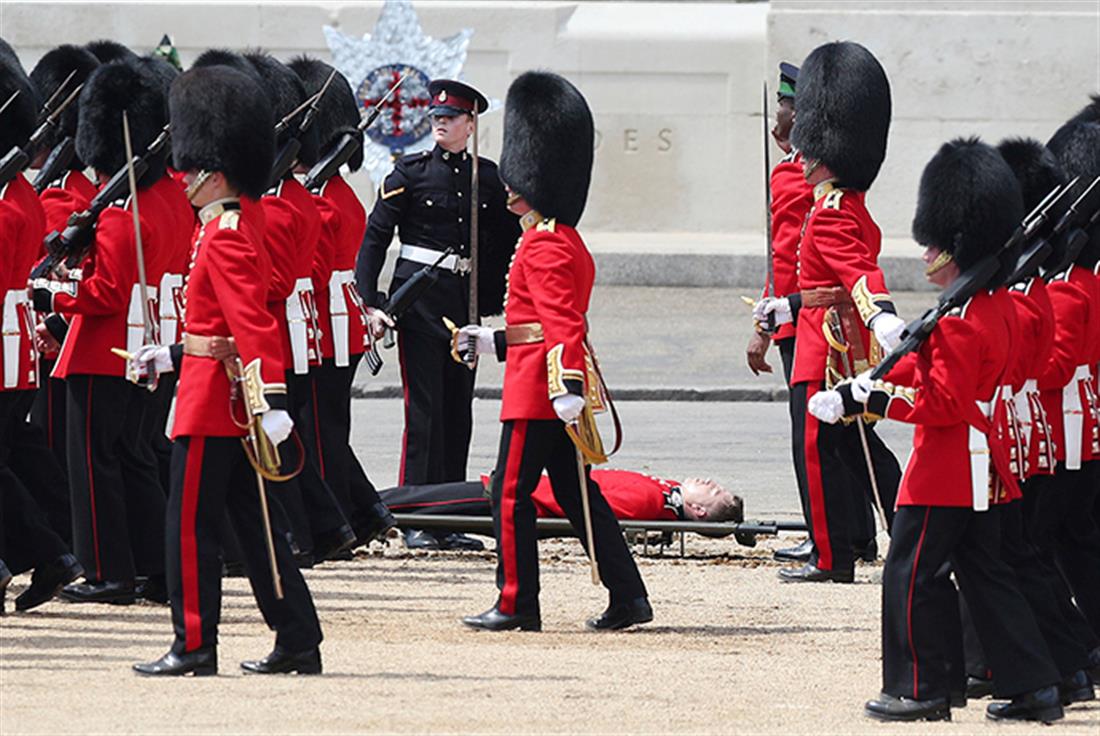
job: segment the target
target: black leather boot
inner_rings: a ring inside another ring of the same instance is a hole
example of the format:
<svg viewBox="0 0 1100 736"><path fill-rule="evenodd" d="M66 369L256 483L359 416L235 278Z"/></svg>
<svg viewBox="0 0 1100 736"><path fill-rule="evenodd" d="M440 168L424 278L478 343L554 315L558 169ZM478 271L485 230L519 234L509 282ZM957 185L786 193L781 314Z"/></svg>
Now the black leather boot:
<svg viewBox="0 0 1100 736"><path fill-rule="evenodd" d="M282 648L277 645L271 653L261 660L245 661L240 664L242 670L247 674L276 674L297 673L303 675L322 674L322 664L320 652L318 647L300 652L291 652Z"/></svg>
<svg viewBox="0 0 1100 736"><path fill-rule="evenodd" d="M1081 670L1064 679L1058 686L1062 705L1067 706L1074 703L1090 701L1096 699L1093 680L1085 670Z"/></svg>
<svg viewBox="0 0 1100 736"><path fill-rule="evenodd" d="M586 627L592 630L620 630L636 624L647 623L653 620L653 611L646 597L640 597L626 603L612 604L601 614L586 621Z"/></svg>
<svg viewBox="0 0 1100 736"><path fill-rule="evenodd" d="M1040 721L1047 724L1065 717L1058 686L1052 685L1016 697L1006 703L992 703L987 708L987 718L994 720Z"/></svg>
<svg viewBox="0 0 1100 736"><path fill-rule="evenodd" d="M921 700L894 696L881 692L877 699L869 701L865 705L865 715L877 720L888 721L916 721L923 720L930 721L951 720L951 714L948 699L943 697Z"/></svg>
<svg viewBox="0 0 1100 736"><path fill-rule="evenodd" d="M461 622L472 628L494 631L503 631L517 629L524 631L541 631L541 618L538 612L530 614L506 614L500 611L496 605L490 609L478 615L464 617Z"/></svg>
<svg viewBox="0 0 1100 736"><path fill-rule="evenodd" d="M209 646L191 652L177 653L171 650L156 661L133 665L133 670L140 675L151 676L182 676L186 675L203 676L217 675L217 655L215 646Z"/></svg>
<svg viewBox="0 0 1100 736"><path fill-rule="evenodd" d="M795 562L807 563L810 560L814 547L812 540L808 538L797 546L778 549L773 554L774 559L778 561Z"/></svg>
<svg viewBox="0 0 1100 736"><path fill-rule="evenodd" d="M16 598L16 611L27 611L45 603L53 598L67 585L84 573L83 569L73 554L65 554L50 562L35 568L32 577L30 586Z"/></svg>
<svg viewBox="0 0 1100 736"><path fill-rule="evenodd" d="M134 581L87 581L83 583L74 583L64 586L59 594L62 599L76 603L107 603L119 605L128 605L135 602L136 596Z"/></svg>

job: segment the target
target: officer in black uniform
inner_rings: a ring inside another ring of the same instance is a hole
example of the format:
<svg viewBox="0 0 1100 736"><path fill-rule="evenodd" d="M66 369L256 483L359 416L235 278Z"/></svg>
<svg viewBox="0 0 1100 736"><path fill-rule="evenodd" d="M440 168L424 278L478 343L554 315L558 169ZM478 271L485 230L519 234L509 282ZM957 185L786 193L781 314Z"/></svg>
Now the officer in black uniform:
<svg viewBox="0 0 1100 736"><path fill-rule="evenodd" d="M465 147L475 128L474 114L486 111L488 100L469 85L450 80L432 80L429 113L436 145L432 150L401 157L383 183L371 213L357 263L356 277L370 314L371 329L377 337L391 318L382 312L383 296L377 293L377 282L396 227L402 244L390 288L393 292L425 266L435 263L449 247L455 252L441 263L439 280L400 318L398 342L405 401L405 429L399 485L419 485L465 480L472 421L471 404L475 372L450 358L450 333L443 323L443 316L460 325L468 323L469 289L471 158ZM481 317L501 313L506 272L520 232L518 219L507 211L505 191L494 162L479 158L478 306ZM435 546L436 540L420 534L406 536L410 546Z"/></svg>

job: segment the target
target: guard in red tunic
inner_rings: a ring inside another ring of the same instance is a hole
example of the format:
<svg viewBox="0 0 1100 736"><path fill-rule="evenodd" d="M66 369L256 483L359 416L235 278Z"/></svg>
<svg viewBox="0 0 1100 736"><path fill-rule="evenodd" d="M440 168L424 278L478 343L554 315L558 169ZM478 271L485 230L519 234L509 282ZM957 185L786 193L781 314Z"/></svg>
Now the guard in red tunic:
<svg viewBox="0 0 1100 736"><path fill-rule="evenodd" d="M1002 394L1012 393L1012 402L1006 406L1004 430L1010 471L1016 477L1026 498L1028 477L1053 473L1053 462L1041 462L1050 458L1049 434L1036 387L1036 378L1049 360L1054 338L1054 317L1043 278L1037 273L997 293L998 298L1007 293L1011 303L1009 322L1015 321L1008 371ZM1041 558L1029 537L1030 517L1025 511L1025 499L998 498L992 509L1001 515L1001 557L1015 573L1020 591L1028 603L1063 681L1061 685L1063 704L1095 697L1088 673L1088 648L1094 647L1096 636L1071 600L1071 594L1058 571ZM1013 170L1021 186L1025 213L1031 211L1055 188L1065 183L1065 174L1051 152L1034 139L1009 139L998 145L998 151ZM994 693L989 662L985 655L970 608L961 606L968 697L977 698ZM1063 247L1060 241L1048 257L1048 263L1061 262ZM1030 458L1039 458L1038 468L1029 469Z"/></svg>
<svg viewBox="0 0 1100 736"><path fill-rule="evenodd" d="M1013 348L1011 307L1003 290L979 290L965 305L942 319L914 358L904 362L883 381L872 383L866 374L812 397L808 410L825 423L864 413L915 423L914 448L901 484L883 581L883 694L866 704L866 715L883 720L949 720L951 703L964 694L957 596L944 567L949 561L971 612L991 667L998 694L1013 698L1012 702L989 705L990 718L1052 721L1062 717L1057 671L1011 568L1001 559L1001 516L989 506L1021 497L1010 466L1008 441L1002 430L1006 409L1005 386ZM1011 171L995 149L976 141L959 139L944 145L923 171L912 235L924 246L929 280L944 289L981 259L999 252L1024 215L1020 190Z"/></svg>
<svg viewBox="0 0 1100 736"><path fill-rule="evenodd" d="M142 344L142 303L152 295L140 292L133 216L129 197L105 208L98 218L89 252L61 291L36 283L34 292L35 308L40 314L73 314L53 372L66 381L68 471L72 505L74 550L85 569L87 582L67 586L62 595L75 602L134 602L136 575L162 577L164 566L163 514L165 497L155 462L139 438L150 399L149 392L125 379L126 364L111 352L112 347L136 350ZM126 164L121 121L124 109L128 115L134 151L144 151L168 122L162 84L137 61L119 61L99 66L84 84L76 142L77 154L104 181ZM137 195L146 264L155 263L172 236L170 230L174 222L168 205L154 187L164 174L164 157L159 157L139 180Z"/></svg>
<svg viewBox="0 0 1100 736"><path fill-rule="evenodd" d="M255 201L267 187L274 154L273 117L270 105L256 81L224 65L189 70L173 83L169 100L175 168L185 173L192 202L199 207L200 228L193 244L184 295L186 303L183 342L172 347L144 347L131 362L131 369L141 373L152 364L158 372L180 371L172 433L175 442L167 523L168 581L175 639L167 655L133 668L142 675L211 675L217 672L216 644L221 604L221 571L219 527L226 510L242 551L251 585L266 622L276 631L275 649L263 660L241 663L246 672L321 672L321 631L309 591L298 569L278 517L272 519L272 537L266 541L257 478L242 441L249 423L260 416L263 432L277 447L294 427L287 411L278 328L265 307L271 264L263 244L263 212ZM277 599L267 544L271 544L284 596ZM232 384L230 377L242 364L247 366L242 383Z"/></svg>
<svg viewBox="0 0 1100 736"><path fill-rule="evenodd" d="M311 196L320 216L325 268L315 267L313 278L321 343L319 363L310 369L306 410L312 420L302 430L303 440L316 455L321 476L338 499L354 530L358 544L366 544L396 525L391 514L385 507L351 447L351 391L357 368L365 351L366 311L355 277L355 263L366 227L367 215L354 190L340 174L328 178ZM313 129L319 142L312 154L304 151L299 157L303 170L334 150L348 133L362 138L356 127L359 122L359 108L347 79L338 71L319 103ZM308 95L320 91L334 69L326 63L306 56L292 60L289 67L300 76ZM348 171L356 171L362 164L361 150L348 160Z"/></svg>
<svg viewBox="0 0 1100 736"><path fill-rule="evenodd" d="M1100 368L1100 281L1096 275L1100 262L1100 225L1095 224L1087 231L1073 233L1073 262L1064 272L1050 275L1048 283L1056 314L1056 340L1053 358L1040 384L1047 412L1055 428L1059 464L1054 476L1041 479L1037 510L1037 543L1051 561L1057 561L1075 595L1076 602L1096 632L1100 635L1100 591L1095 570L1100 569L1100 530L1094 511L1100 495L1100 399L1095 386ZM1100 175L1100 119L1085 120L1091 107L1059 129L1047 144L1070 177L1079 177L1078 192Z"/></svg>
<svg viewBox="0 0 1100 736"><path fill-rule="evenodd" d="M795 322L797 347L791 381L794 436L801 445L796 454L796 470L807 493L813 554L803 567L779 571L784 581L853 581L855 546L857 530L866 529L865 510L868 502L879 503L889 518L901 471L892 453L869 426L823 425L805 411L806 402L818 391L861 372L875 362L880 347L890 349L898 342L905 323L898 316L877 261L882 235L866 207L865 193L876 177L885 155L891 111L889 83L879 62L867 49L850 41L822 45L808 56L799 73L798 109L791 141L800 152L805 178L814 188L814 204L803 230L798 253L799 293L786 298L770 297L760 301L754 311L758 322L775 313L777 323Z"/></svg>
<svg viewBox="0 0 1100 736"><path fill-rule="evenodd" d="M82 570L65 542L53 528L37 502L44 489L35 486L40 477L29 477L19 455L25 448L27 429L26 415L37 383L37 357L33 340L33 318L26 290L27 275L41 248L44 218L35 191L18 170L9 181L0 183L0 292L3 296L3 334L0 340L0 365L3 379L0 383L0 556L14 575L34 568L31 584L16 600L16 610L28 610L54 597L61 586L79 576ZM6 152L25 145L36 125L37 107L33 87L12 49L0 38L0 98L9 102L0 114L0 150ZM39 453L52 462L52 454L41 444ZM4 588L4 571L0 570L0 588Z"/></svg>
<svg viewBox="0 0 1100 736"><path fill-rule="evenodd" d="M507 94L501 174L510 191L510 209L519 215L524 230L509 272L503 331L468 324L458 336L476 343L477 351L507 358L501 411L502 437L491 491L498 552L497 583L500 593L492 609L462 620L470 627L490 630L540 630L536 512L531 497L544 469L548 472L555 497L582 542L586 540L576 449L565 430L565 422L574 422L585 408L587 389L594 390L588 368L591 361L586 316L595 274L593 259L575 228L585 206L593 161L594 124L586 100L570 82L553 73L526 72L514 81ZM617 629L652 620L652 612L643 582L611 510L595 483L588 479L591 519L600 579L610 592L610 606L586 624L593 629Z"/></svg>

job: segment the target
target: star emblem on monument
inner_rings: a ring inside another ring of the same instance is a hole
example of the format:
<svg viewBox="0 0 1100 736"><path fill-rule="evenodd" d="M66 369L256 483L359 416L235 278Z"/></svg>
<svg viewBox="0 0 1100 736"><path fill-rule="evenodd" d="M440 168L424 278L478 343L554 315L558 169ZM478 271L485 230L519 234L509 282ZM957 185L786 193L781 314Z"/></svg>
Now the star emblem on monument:
<svg viewBox="0 0 1100 736"><path fill-rule="evenodd" d="M364 151L364 166L375 182L381 182L392 168L394 156L426 150L432 146L427 109L431 100L427 85L434 78L458 79L467 56L468 45L474 29L466 28L446 38L438 39L425 35L415 11L408 0L386 0L373 31L358 37L350 36L330 26L324 26L323 31L333 57L333 64L349 81L361 106L367 108L375 105L402 76L408 73L408 78L386 103L378 120L367 130Z"/></svg>

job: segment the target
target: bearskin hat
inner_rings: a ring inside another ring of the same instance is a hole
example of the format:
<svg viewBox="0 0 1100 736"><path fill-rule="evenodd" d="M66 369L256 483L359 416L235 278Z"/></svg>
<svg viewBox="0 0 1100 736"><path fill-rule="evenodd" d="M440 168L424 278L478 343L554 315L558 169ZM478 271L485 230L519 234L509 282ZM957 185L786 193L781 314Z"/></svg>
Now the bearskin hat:
<svg viewBox="0 0 1100 736"><path fill-rule="evenodd" d="M1030 212L1057 187L1065 184L1067 178L1061 165L1053 153L1037 140L1032 138L1009 138L1000 142L996 148L1012 170L1021 187L1025 212Z"/></svg>
<svg viewBox="0 0 1100 736"><path fill-rule="evenodd" d="M107 64L115 61L136 59L137 55L132 50L120 43L106 39L101 39L86 44L85 48L96 57L101 64Z"/></svg>
<svg viewBox="0 0 1100 736"><path fill-rule="evenodd" d="M912 225L912 235L918 243L951 253L960 269L965 270L987 256L999 254L1025 215L1021 189L1009 166L996 149L975 138L959 138L944 144L926 166L920 179L917 209ZM1015 266L1016 258L1006 253L1002 270L993 281L999 284L1007 275L1007 270Z"/></svg>
<svg viewBox="0 0 1100 736"><path fill-rule="evenodd" d="M4 40L0 38L0 107L12 99L0 115L0 156L6 155L13 147L25 145L36 128L39 102L37 92L14 51ZM11 99L17 91L17 97Z"/></svg>
<svg viewBox="0 0 1100 736"><path fill-rule="evenodd" d="M222 172L229 182L247 196L258 199L267 188L274 157L274 120L270 102L254 76L223 65L191 68L178 77L171 87L169 106L173 137L174 168L180 171L203 170Z"/></svg>
<svg viewBox="0 0 1100 736"><path fill-rule="evenodd" d="M594 158L594 122L589 106L580 91L565 78L551 72L529 71L519 76L509 87L506 99L503 148L500 160L500 175L511 190L520 195L542 215L570 226L576 226L585 208Z"/></svg>
<svg viewBox="0 0 1100 736"><path fill-rule="evenodd" d="M298 159L307 166L312 166L336 144L345 133L362 136L357 127L361 119L359 105L348 81L344 75L338 72L321 99L313 124L317 143L316 153L308 152L304 148ZM334 69L329 64L303 54L291 60L288 65L302 80L307 96L314 94L321 89ZM359 170L363 162L363 154L361 146L346 164L351 171ZM307 155L313 153L312 161Z"/></svg>
<svg viewBox="0 0 1100 736"><path fill-rule="evenodd" d="M876 178L885 157L891 113L891 98L889 81L880 63L870 51L855 42L834 42L817 47L806 59L800 69L798 79L797 113L791 135L792 145L801 151L805 159L819 160L834 173L841 187L867 191Z"/></svg>
<svg viewBox="0 0 1100 736"><path fill-rule="evenodd" d="M162 58L154 55L150 55L138 58L135 62L138 66L146 70L156 78L162 87L167 105L167 96L172 83L180 72L173 65Z"/></svg>
<svg viewBox="0 0 1100 736"><path fill-rule="evenodd" d="M1100 175L1100 122L1081 121L1075 118L1064 125L1053 135L1046 145L1057 157L1069 178L1079 177L1074 196L1079 195ZM1089 232L1089 242L1083 247L1076 260L1079 265L1092 269L1100 258L1100 224L1095 224Z"/></svg>
<svg viewBox="0 0 1100 736"><path fill-rule="evenodd" d="M88 78L79 97L80 112L76 138L76 151L81 160L96 170L112 174L126 165L121 113L126 110L130 130L133 153L139 157L160 134L167 123L167 109L162 83L153 73L134 60L118 61L100 65ZM148 187L164 174L167 155L163 152L150 162L149 169L139 182L141 188Z"/></svg>
<svg viewBox="0 0 1100 736"><path fill-rule="evenodd" d="M1090 103L1081 110L1072 118L1068 122L1072 123L1081 122L1089 122L1100 123L1100 95L1092 95L1090 98Z"/></svg>
<svg viewBox="0 0 1100 736"><path fill-rule="evenodd" d="M55 103L60 104L76 87L85 82L91 74L100 64L97 58L83 47L72 45L61 45L46 53L31 71L30 78L35 85L42 100L46 100L55 94L71 73L75 72L65 89ZM40 150L49 151L65 137L75 137L77 126L79 106L79 100L75 100L59 115L57 127L49 129L43 140ZM75 157L69 167L75 169L84 169L84 164Z"/></svg>
<svg viewBox="0 0 1100 736"><path fill-rule="evenodd" d="M301 105L307 98L305 87L301 79L294 71L271 55L258 51L245 53L245 58L251 63L262 80L265 91L271 101L276 121L281 119ZM297 158L303 161L309 161L311 166L318 158L318 140L315 123L303 134L299 134L298 129L307 112L301 111L290 123L276 141L277 148L281 148L288 140L297 137L302 145Z"/></svg>

